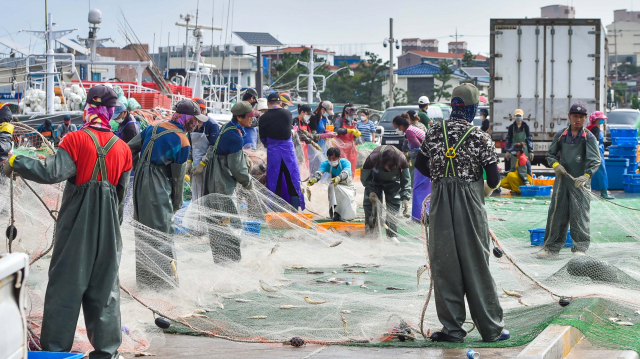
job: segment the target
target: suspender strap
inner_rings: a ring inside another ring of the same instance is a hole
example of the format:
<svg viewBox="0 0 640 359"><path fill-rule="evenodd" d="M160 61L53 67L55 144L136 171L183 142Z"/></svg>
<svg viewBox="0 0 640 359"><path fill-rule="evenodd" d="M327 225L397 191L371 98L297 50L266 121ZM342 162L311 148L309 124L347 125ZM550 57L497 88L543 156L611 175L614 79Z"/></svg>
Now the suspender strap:
<svg viewBox="0 0 640 359"><path fill-rule="evenodd" d="M446 126L446 121L443 121L443 128L445 143L447 149L445 155L449 160L447 164L445 173L445 177L447 177L449 168L451 165L452 172L454 177L456 177L455 168L454 164L453 159L457 156L456 151L468 136L475 128L473 126L467 130L467 131L464 135L457 143L454 147L450 147L449 145Z"/></svg>
<svg viewBox="0 0 640 359"><path fill-rule="evenodd" d="M105 145L104 147L101 146L97 138L93 132L85 127L82 131L88 134L93 141L97 151L97 158L92 174L91 180L96 181L98 180L98 173L100 173L101 179L103 181L108 181L107 167L105 159L107 154L118 140L119 138L114 134Z"/></svg>
<svg viewBox="0 0 640 359"><path fill-rule="evenodd" d="M231 128L230 123L232 122L228 122L223 128L222 130L217 137L213 150L213 154L216 154L217 148L222 135L229 131L231 131L235 128Z"/></svg>
<svg viewBox="0 0 640 359"><path fill-rule="evenodd" d="M155 126L154 126L152 131L152 135L148 144L142 156L142 160L150 161L155 140L164 135L171 133L183 133L183 131L179 129L167 129L160 133L156 133L159 126L159 124Z"/></svg>

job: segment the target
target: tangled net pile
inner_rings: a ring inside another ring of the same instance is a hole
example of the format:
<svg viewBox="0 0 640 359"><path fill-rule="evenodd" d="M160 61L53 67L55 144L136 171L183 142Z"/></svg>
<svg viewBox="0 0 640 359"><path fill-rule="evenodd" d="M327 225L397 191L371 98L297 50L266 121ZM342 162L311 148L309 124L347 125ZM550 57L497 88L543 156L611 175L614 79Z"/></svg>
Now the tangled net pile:
<svg viewBox="0 0 640 359"><path fill-rule="evenodd" d="M422 224L380 208L375 213L397 224L399 244L390 243L383 235L364 237L364 224L328 223L327 189L319 184L305 190L307 209L303 216L256 181L251 192L239 188L235 196L210 195L185 205L174 217L176 234L158 233L131 219L130 201L122 228L123 252L120 270L123 337L122 352L143 351L163 343L163 332L154 325L154 317L166 317L172 324L165 332L216 337L235 341L283 344L302 343L383 346L519 346L529 342L551 323L577 326L594 345L640 351L640 299L640 244L638 237L640 218L640 198L617 199L615 204L591 195L591 246L586 257L574 260L567 248L562 251L559 259L542 261L534 257L539 248L530 246L528 229L545 227L550 198L487 198L486 207L495 245L505 252L500 259L491 254L491 268L505 313L505 327L511 331L512 340L496 343L483 343L475 330L470 331L466 344L438 344L425 340L422 336L441 328L432 302L424 303L430 292L429 271L423 274L418 286L416 271L428 262ZM0 199L1 214L9 225L13 217L18 234L11 244L12 251L26 251L33 261L28 282L30 303L29 324L34 336L38 336L50 257L41 256L50 247L63 185L39 185L18 178L12 188L5 179ZM90 350L81 319L74 349L83 352ZM220 261L234 252L224 244L241 242L242 259L236 262ZM573 205L585 205L575 193L570 196ZM31 149L17 147L16 152L37 156ZM563 297L572 301L568 307L561 307L558 303ZM522 298L504 295L501 290L520 293ZM359 204L362 199L363 187L357 182ZM175 272L166 251L174 253ZM363 210L359 207L359 218L363 220Z"/></svg>

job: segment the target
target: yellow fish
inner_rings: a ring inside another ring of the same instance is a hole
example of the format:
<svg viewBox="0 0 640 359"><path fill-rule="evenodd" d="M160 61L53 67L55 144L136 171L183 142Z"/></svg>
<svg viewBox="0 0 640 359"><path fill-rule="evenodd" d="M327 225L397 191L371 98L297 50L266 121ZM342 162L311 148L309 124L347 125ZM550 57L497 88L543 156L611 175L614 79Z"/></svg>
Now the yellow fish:
<svg viewBox="0 0 640 359"><path fill-rule="evenodd" d="M170 259L172 260L170 262L173 273L174 273L175 281L178 282L178 276L176 264L174 259Z"/></svg>
<svg viewBox="0 0 640 359"><path fill-rule="evenodd" d="M327 302L328 301L316 301L312 300L307 296L305 296L304 299L307 303L316 305L321 304L323 304Z"/></svg>

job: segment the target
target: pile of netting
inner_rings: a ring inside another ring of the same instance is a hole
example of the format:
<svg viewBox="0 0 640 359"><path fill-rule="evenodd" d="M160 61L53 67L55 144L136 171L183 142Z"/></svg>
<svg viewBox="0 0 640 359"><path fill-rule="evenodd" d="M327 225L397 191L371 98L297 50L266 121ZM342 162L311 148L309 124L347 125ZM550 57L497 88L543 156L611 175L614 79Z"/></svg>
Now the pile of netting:
<svg viewBox="0 0 640 359"><path fill-rule="evenodd" d="M172 324L164 332L215 337L236 341L281 344L299 343L384 346L438 346L423 337L440 328L433 301L424 303L431 293L429 271L419 270L428 263L422 224L382 207L377 208L379 231L365 236L362 206L356 222L329 222L326 185L303 186L307 209L299 213L255 180L254 190L246 191L239 187L234 196L210 195L187 203L174 217L175 234L159 233L131 219L131 202L127 203L125 222L122 227L123 253L120 267L123 352L145 351L163 343L163 333L153 322L161 316ZM584 206L591 202L591 244L586 257L573 257L566 247L555 260L538 260L534 254L541 249L530 245L530 229L545 227L551 199L547 198L500 197L487 199L486 208L494 239L489 249L491 268L505 313L505 324L513 338L499 343L483 343L469 318L467 344L444 344L450 346L518 346L528 343L551 323L572 325L580 329L594 345L640 351L640 250L638 238L640 198L617 199L614 203L592 196L571 194L560 206ZM17 233L11 242L11 250L27 252L32 257L31 273L27 280L29 300L28 318L32 336L38 337L47 277L55 221L64 185L40 185L18 178L12 185L5 179L0 197L0 214L8 225L14 222ZM81 314L74 350L85 352L90 350ZM392 222L397 225L399 243L391 243L383 233ZM16 142L16 150L37 157L32 147L21 146L23 140ZM254 152L254 163L265 163L264 153ZM357 202L362 204L363 186L357 182ZM505 253L499 258L493 255L496 246ZM571 302L564 308L558 303ZM587 229L575 227L572 232Z"/></svg>

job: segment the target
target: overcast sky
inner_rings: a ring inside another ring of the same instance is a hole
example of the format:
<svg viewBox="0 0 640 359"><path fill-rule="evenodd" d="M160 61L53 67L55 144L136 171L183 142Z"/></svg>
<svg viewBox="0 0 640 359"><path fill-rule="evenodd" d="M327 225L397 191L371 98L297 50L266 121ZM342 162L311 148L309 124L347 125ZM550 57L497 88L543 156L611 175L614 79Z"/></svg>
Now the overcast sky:
<svg viewBox="0 0 640 359"><path fill-rule="evenodd" d="M88 30L87 14L90 8L101 9L103 18L98 37L111 37L115 43L107 42L105 46L126 46L125 41L117 30L123 13L142 42L152 46L155 32L155 46L166 46L169 39L171 45L182 45L185 40L185 30L174 25L180 14L195 13L199 5L199 23L211 25L213 14L213 24L224 29L213 33L213 44L227 43L242 44L240 40L231 35L231 30L269 32L285 44L305 44L324 49L330 48L338 54L362 54L366 51L377 52L387 61L390 48L383 48L382 41L389 36L389 18L394 18L394 37L399 38L437 38L440 42L440 51L447 52L447 43L457 30L473 53L487 54L489 50L489 18L509 18L540 17L540 6L556 4L572 4L576 9L576 18L601 18L605 25L613 22L613 9L640 10L640 0L577 0L568 2L529 0L461 0L455 1L405 0L280 0L273 2L256 0L48 0L48 9L58 26L53 29L79 29L67 37L87 36ZM0 0L3 15L0 24L0 37L12 37L15 42L39 51L43 51L43 41L18 31L22 29L43 30L45 21L45 0ZM205 31L204 44L211 44L212 36L210 31ZM8 49L0 44L0 52L8 54ZM247 47L244 52L255 52L254 48Z"/></svg>

